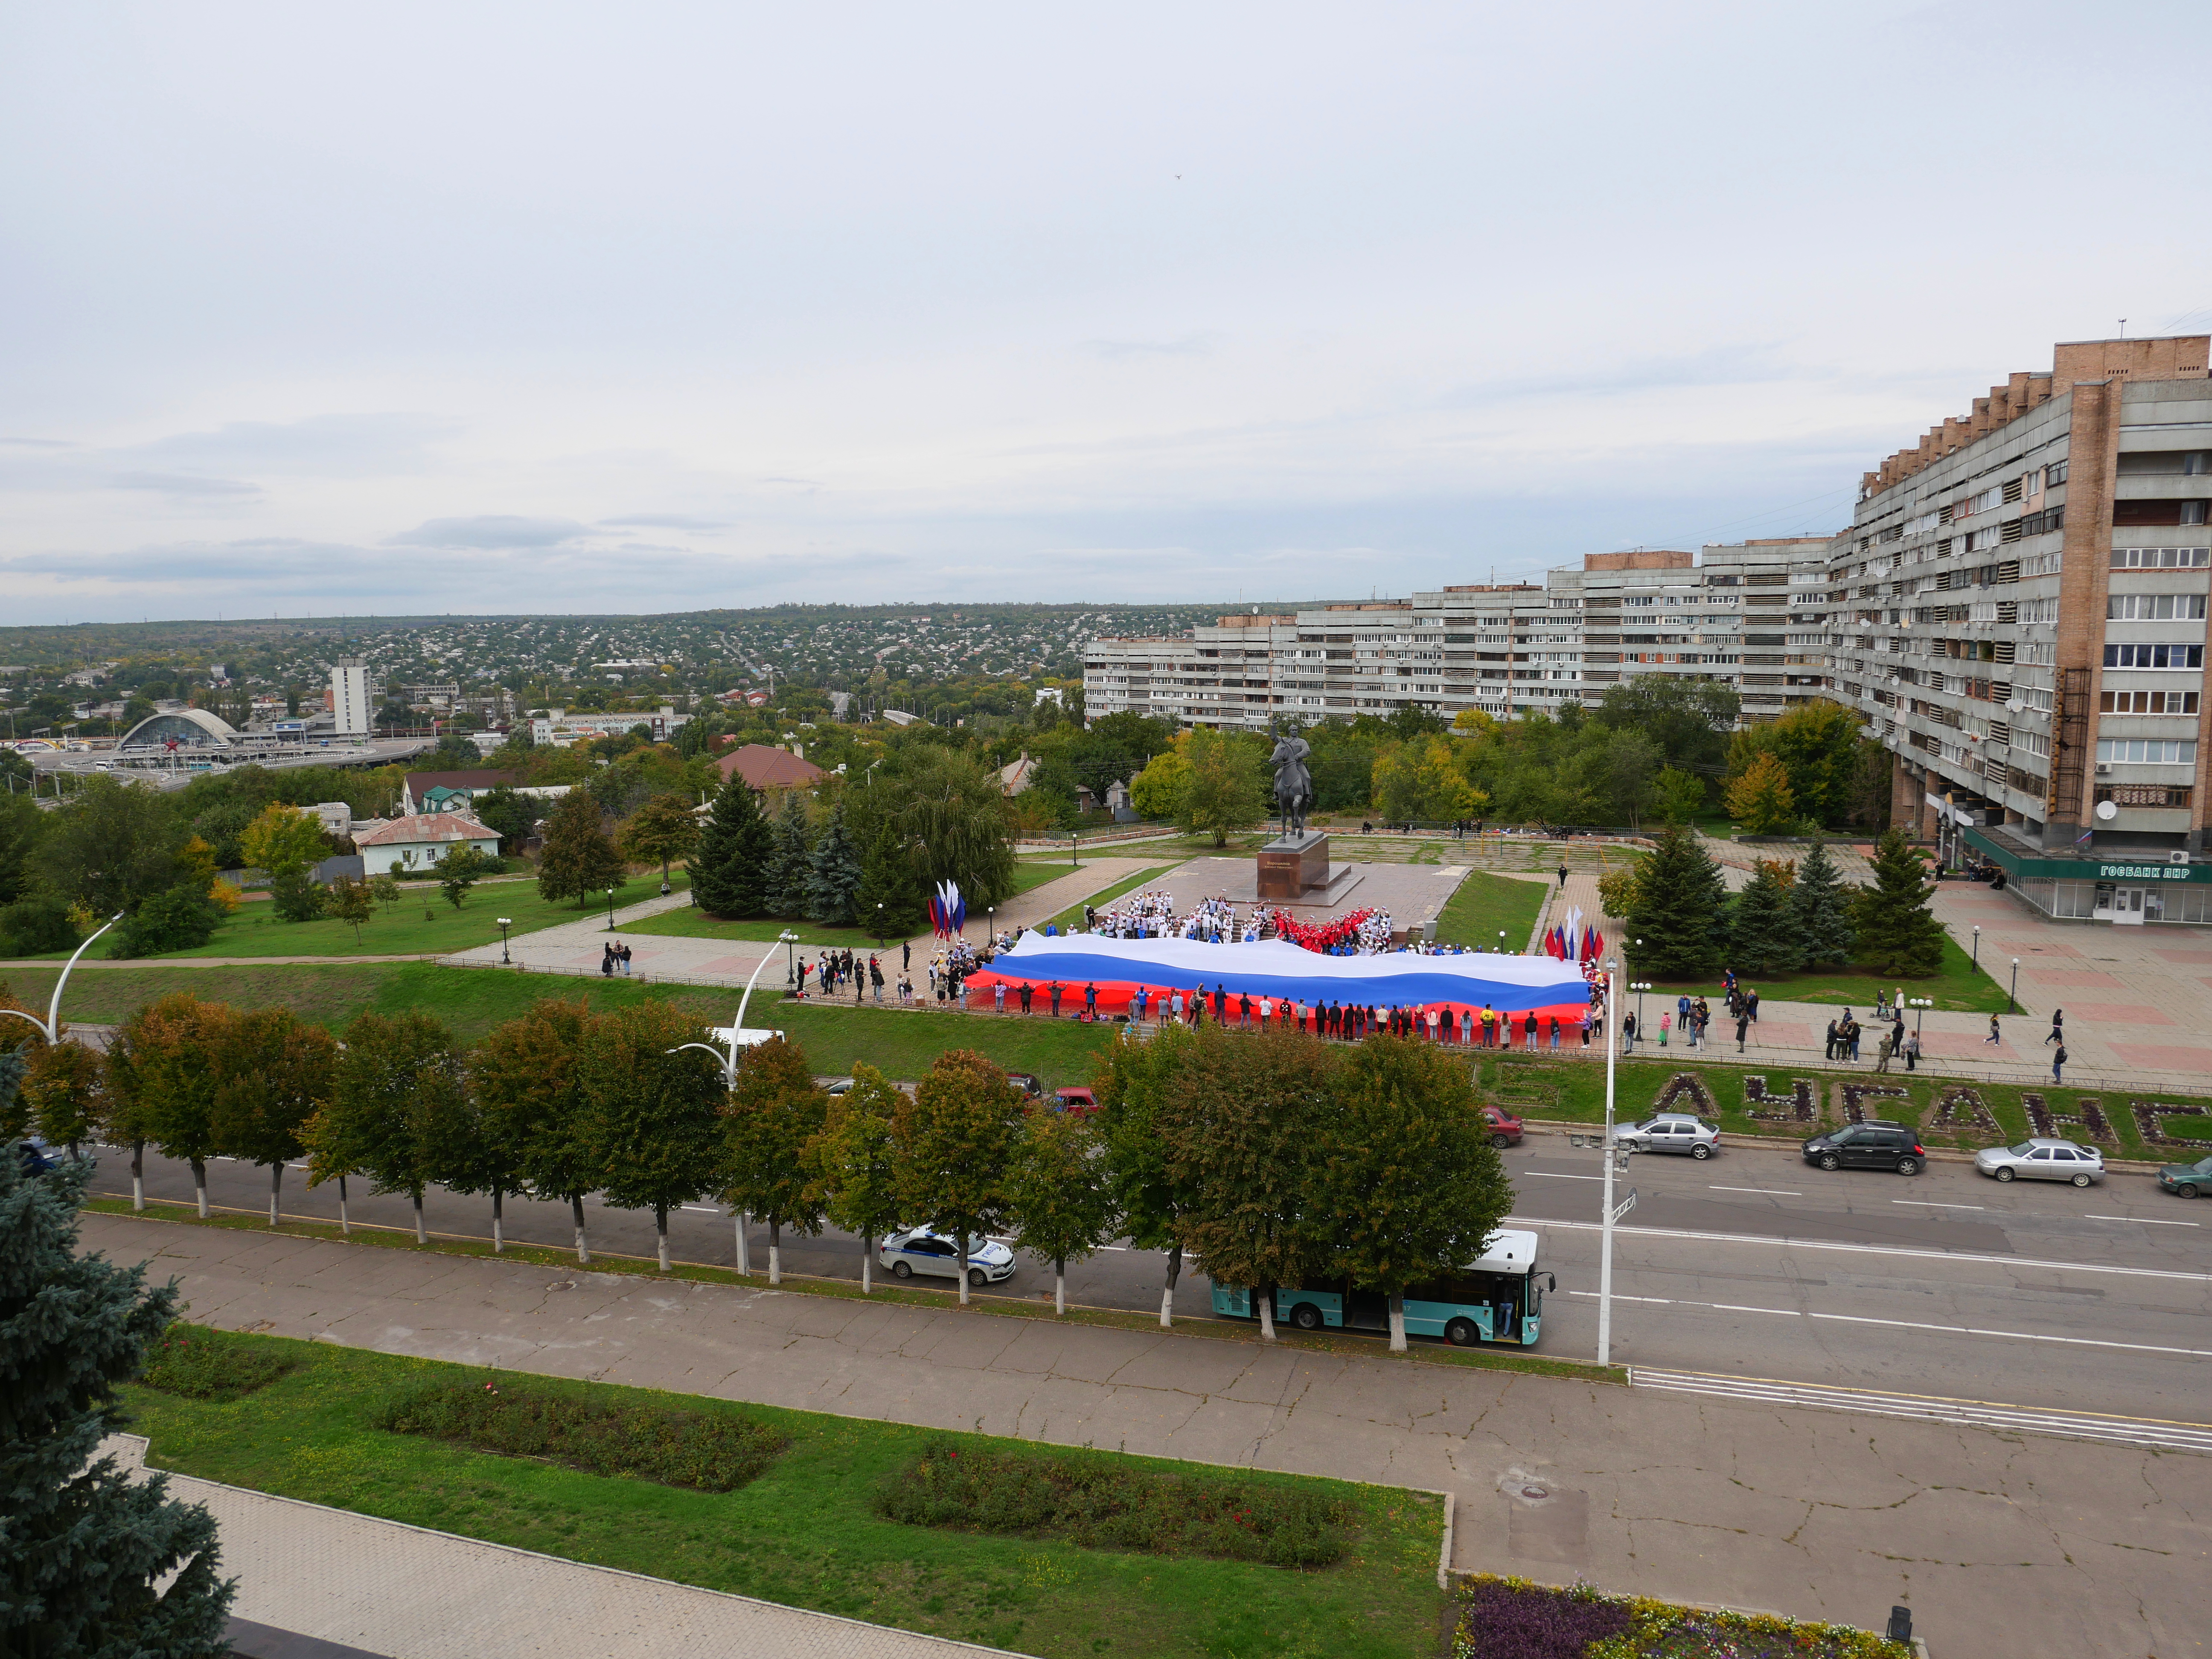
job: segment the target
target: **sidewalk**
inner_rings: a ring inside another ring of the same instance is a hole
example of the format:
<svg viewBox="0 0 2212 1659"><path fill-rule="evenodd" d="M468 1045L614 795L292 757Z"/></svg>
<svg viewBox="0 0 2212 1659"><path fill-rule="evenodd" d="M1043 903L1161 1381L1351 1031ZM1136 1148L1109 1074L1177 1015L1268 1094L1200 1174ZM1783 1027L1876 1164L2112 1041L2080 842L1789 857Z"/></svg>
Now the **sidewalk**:
<svg viewBox="0 0 2212 1659"><path fill-rule="evenodd" d="M1877 1626L1893 1603L1906 1603L1940 1659L2191 1651L2211 1522L2202 1461L2191 1455L1763 1401L1546 1378L1219 1340L470 1260L87 1213L83 1247L180 1277L195 1320L475 1364L623 1382L860 1417L1446 1491L1455 1495L1455 1565L1564 1583L1584 1577L1608 1589Z"/></svg>
<svg viewBox="0 0 2212 1659"><path fill-rule="evenodd" d="M168 1476L173 1497L206 1505L218 1523L223 1575L239 1579L234 1618L394 1659L561 1659L577 1655L623 1655L627 1659L754 1659L764 1654L816 1659L973 1659L1002 1651L574 1562L179 1474ZM129 1434L111 1437L101 1447L134 1475L143 1470L147 1439Z"/></svg>

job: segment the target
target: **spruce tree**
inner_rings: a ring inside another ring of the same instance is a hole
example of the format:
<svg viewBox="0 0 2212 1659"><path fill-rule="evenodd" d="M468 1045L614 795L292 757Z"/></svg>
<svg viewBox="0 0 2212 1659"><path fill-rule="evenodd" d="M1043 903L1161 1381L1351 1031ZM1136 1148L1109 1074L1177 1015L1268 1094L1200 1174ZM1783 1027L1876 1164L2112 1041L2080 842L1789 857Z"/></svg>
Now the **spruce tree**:
<svg viewBox="0 0 2212 1659"><path fill-rule="evenodd" d="M920 878L904 854L896 830L887 821L877 833L862 863L862 878L854 902L860 923L866 930L882 938L908 937L919 928L922 915Z"/></svg>
<svg viewBox="0 0 2212 1659"><path fill-rule="evenodd" d="M830 822L817 842L811 858L806 884L805 914L809 919L825 927L853 926L858 916L858 898L865 877L859 854L846 828L842 805L834 809Z"/></svg>
<svg viewBox="0 0 2212 1659"><path fill-rule="evenodd" d="M1762 860L1753 879L1735 901L1729 945L1730 960L1738 969L1765 975L1796 970L1802 960L1802 947L1790 915L1790 890L1782 884L1776 865Z"/></svg>
<svg viewBox="0 0 2212 1659"><path fill-rule="evenodd" d="M1726 940L1726 890L1720 872L1692 832L1679 826L1660 831L1655 853L1646 865L1625 936L1640 941L1641 971L1657 980L1686 980L1709 976L1722 966Z"/></svg>
<svg viewBox="0 0 2212 1659"><path fill-rule="evenodd" d="M692 891L698 906L712 915L732 918L757 917L764 913L767 868L773 852L773 832L760 811L752 789L734 769L716 797L692 862Z"/></svg>
<svg viewBox="0 0 2212 1659"><path fill-rule="evenodd" d="M215 1523L204 1507L171 1500L162 1474L136 1483L98 1449L103 1437L126 1421L114 1404L116 1386L132 1378L176 1310L176 1282L148 1291L143 1266L127 1268L77 1250L79 1209L94 1165L73 1162L38 1177L27 1177L13 1155L0 1159L0 1492L6 1492L6 1526L0 1532L0 1652L59 1655L157 1654L190 1659L225 1655L232 1584L221 1580ZM13 1093L17 1057L0 1054L0 1094ZM165 1591L155 1584L181 1569Z"/></svg>
<svg viewBox="0 0 2212 1659"><path fill-rule="evenodd" d="M788 790L773 830L773 847L764 884L764 905L771 915L794 919L808 914L807 884L811 873L812 851L805 805L798 791Z"/></svg>
<svg viewBox="0 0 2212 1659"><path fill-rule="evenodd" d="M1874 863L1875 885L1856 894L1857 950L1861 959L1884 975L1925 975L1936 972L1941 964L1943 929L1930 910L1932 890L1927 880L1925 866L1900 830L1892 829L1882 838Z"/></svg>
<svg viewBox="0 0 2212 1659"><path fill-rule="evenodd" d="M1790 895L1790 917L1797 941L1802 967L1810 968L1850 962L1855 948L1855 933L1850 914L1850 896L1825 848L1825 843L1817 838L1802 862Z"/></svg>

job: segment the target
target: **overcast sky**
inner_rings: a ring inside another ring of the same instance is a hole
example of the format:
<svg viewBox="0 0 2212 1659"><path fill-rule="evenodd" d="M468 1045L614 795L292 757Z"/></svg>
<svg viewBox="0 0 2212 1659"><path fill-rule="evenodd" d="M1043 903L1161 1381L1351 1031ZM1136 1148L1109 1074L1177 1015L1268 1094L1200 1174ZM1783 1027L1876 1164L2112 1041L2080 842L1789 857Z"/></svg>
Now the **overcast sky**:
<svg viewBox="0 0 2212 1659"><path fill-rule="evenodd" d="M2014 369L2047 369L2052 341L2212 326L2202 3L1012 6L63 5L0 3L0 622L450 611L647 611L814 599L1206 600L1393 591L1534 573L1591 550L1825 531L1846 520L1860 472Z"/></svg>

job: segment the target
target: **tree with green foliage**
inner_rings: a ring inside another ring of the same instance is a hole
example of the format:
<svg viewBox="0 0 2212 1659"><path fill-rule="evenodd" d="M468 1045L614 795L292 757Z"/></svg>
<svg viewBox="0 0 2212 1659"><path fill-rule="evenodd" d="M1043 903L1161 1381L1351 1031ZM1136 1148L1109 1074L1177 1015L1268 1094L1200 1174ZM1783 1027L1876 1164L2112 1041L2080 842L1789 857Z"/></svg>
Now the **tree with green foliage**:
<svg viewBox="0 0 2212 1659"><path fill-rule="evenodd" d="M580 1059L595 1018L586 1003L548 1000L534 1005L526 1014L494 1027L468 1057L468 1079L485 1144L486 1189L493 1196L495 1242L501 1242L501 1195L526 1190L542 1200L566 1203L571 1207L578 1262L588 1266L590 1256L583 1198L599 1185L600 1174L583 1135L584 1102L580 1079ZM494 1176L511 1170L514 1185Z"/></svg>
<svg viewBox="0 0 2212 1659"><path fill-rule="evenodd" d="M0 906L11 906L32 895L35 878L35 854L48 817L27 793L0 792ZM11 750L8 758L20 760Z"/></svg>
<svg viewBox="0 0 2212 1659"><path fill-rule="evenodd" d="M1315 1186L1307 1200L1309 1224L1324 1229L1334 1251L1329 1271L1389 1297L1389 1342L1394 1352L1407 1350L1404 1300L1408 1285L1453 1272L1478 1257L1513 1206L1514 1194L1483 1118L1466 1062L1433 1043L1382 1036L1357 1046L1329 1079L1333 1109L1322 1114L1312 1168Z"/></svg>
<svg viewBox="0 0 2212 1659"><path fill-rule="evenodd" d="M270 884L272 910L281 920L289 922L304 922L319 919L324 913L326 896L325 890L314 882L307 866L294 864L273 872Z"/></svg>
<svg viewBox="0 0 2212 1659"><path fill-rule="evenodd" d="M1153 755L1143 769L1129 781L1132 806L1145 818L1151 820L1174 819L1180 810L1183 793L1188 784L1192 770L1188 761L1174 748L1166 748Z"/></svg>
<svg viewBox="0 0 2212 1659"><path fill-rule="evenodd" d="M1055 1313L1064 1316L1066 1262L1087 1259L1115 1234L1117 1221L1106 1164L1103 1129L1087 1115L1039 1104L1026 1109L1015 1146L1009 1178L1009 1203L1016 1244L1054 1264Z"/></svg>
<svg viewBox="0 0 2212 1659"><path fill-rule="evenodd" d="M502 857L520 854L534 829L538 814L536 799L519 793L512 786L502 784L472 799L470 810L475 819L500 837L498 851Z"/></svg>
<svg viewBox="0 0 2212 1659"><path fill-rule="evenodd" d="M1791 889L1782 881L1780 866L1771 861L1760 860L1753 878L1735 899L1730 926L1729 959L1738 969L1764 975L1795 971L1802 961L1802 944L1790 912Z"/></svg>
<svg viewBox="0 0 2212 1659"><path fill-rule="evenodd" d="M116 1404L116 1388L138 1376L149 1351L177 1312L177 1282L148 1291L143 1266L125 1268L79 1248L79 1216L93 1165L74 1162L33 1179L11 1155L0 1164L0 1492L6 1494L4 1528L0 1528L0 1651L21 1656L164 1656L166 1659L219 1659L231 1650L226 1631L234 1585L221 1579L216 1525L204 1507L172 1500L164 1474L136 1481L100 1449L104 1438L128 1423Z"/></svg>
<svg viewBox="0 0 2212 1659"><path fill-rule="evenodd" d="M866 877L859 853L847 828L844 805L841 803L833 808L828 823L815 845L807 876L805 915L807 919L825 927L851 927L860 920L859 899Z"/></svg>
<svg viewBox="0 0 2212 1659"><path fill-rule="evenodd" d="M375 901L385 905L389 908L395 908L403 895L398 880L388 870L369 878L367 883L368 890Z"/></svg>
<svg viewBox="0 0 2212 1659"><path fill-rule="evenodd" d="M282 1176L287 1164L304 1154L306 1125L330 1095L337 1059L337 1044L325 1028L301 1021L288 1008L234 1012L222 1025L211 1109L213 1140L221 1155L267 1168L270 1173L269 1221L272 1229L279 1224Z"/></svg>
<svg viewBox="0 0 2212 1659"><path fill-rule="evenodd" d="M786 918L802 918L807 910L806 884L811 869L812 838L806 803L799 790L787 790L773 825L772 849L767 870L763 902L771 915Z"/></svg>
<svg viewBox="0 0 2212 1659"><path fill-rule="evenodd" d="M84 778L63 805L45 816L50 820L39 837L33 861L43 884L65 900L79 902L100 917L135 909L155 896L167 892L179 878L178 856L189 834L173 799L159 791L106 775Z"/></svg>
<svg viewBox="0 0 2212 1659"><path fill-rule="evenodd" d="M812 1068L801 1048L780 1036L746 1048L739 1058L735 1081L721 1109L726 1169L720 1198L739 1213L764 1218L769 1228L769 1283L781 1285L781 1231L786 1224L808 1237L820 1233L823 1206L808 1164L807 1148L823 1132L830 1097L814 1082Z"/></svg>
<svg viewBox="0 0 2212 1659"><path fill-rule="evenodd" d="M1190 1028L1167 1024L1146 1042L1127 1034L1108 1048L1093 1083L1104 1142L1110 1199L1135 1249L1164 1253L1167 1260L1159 1317L1164 1329L1172 1326L1174 1294L1183 1258L1180 1222L1191 1200L1191 1187L1178 1178L1162 1131L1170 1082L1190 1059L1197 1039Z"/></svg>
<svg viewBox="0 0 2212 1659"><path fill-rule="evenodd" d="M888 817L924 893L947 881L957 884L971 914L1000 903L1015 891L1015 866L1006 799L997 771L974 755L933 746L905 762L896 774L874 787L888 793Z"/></svg>
<svg viewBox="0 0 2212 1659"><path fill-rule="evenodd" d="M221 1079L219 1059L234 1013L228 1007L181 994L161 999L126 1021L111 1053L112 1069L119 1072L137 1137L155 1146L165 1156L186 1162L193 1173L199 1217L207 1217L206 1161L222 1152L215 1133L214 1101Z"/></svg>
<svg viewBox="0 0 2212 1659"><path fill-rule="evenodd" d="M905 854L895 828L887 822L879 828L870 845L861 866L861 881L854 902L859 923L882 940L890 937L907 937L918 929L923 915L920 880Z"/></svg>
<svg viewBox="0 0 2212 1659"><path fill-rule="evenodd" d="M894 1183L904 1216L957 1240L959 1298L963 1306L969 1301L970 1245L978 1236L1003 1229L1011 1212L1010 1170L1022 1114L1022 1097L997 1063L974 1051L956 1048L940 1054L912 1097L902 1100L894 1117Z"/></svg>
<svg viewBox="0 0 2212 1659"><path fill-rule="evenodd" d="M822 1129L808 1145L805 1156L812 1198L831 1224L861 1238L861 1285L864 1295L870 1294L877 1240L896 1226L901 1214L896 1181L894 1122L905 1095L876 1067L862 1062L855 1066L851 1085L842 1095L830 1096Z"/></svg>
<svg viewBox="0 0 2212 1659"><path fill-rule="evenodd" d="M696 1200L716 1188L724 1158L719 1109L724 1098L721 1066L705 1053L683 1045L700 1042L705 1033L693 1018L664 1003L652 1001L596 1018L585 1036L577 1075L582 1097L580 1140L602 1174L600 1183L607 1201L620 1208L650 1207L654 1213L659 1269L669 1271L667 1217L672 1207Z"/></svg>
<svg viewBox="0 0 2212 1659"><path fill-rule="evenodd" d="M361 926L374 918L374 902L368 883L341 874L331 882L325 898L325 912L337 921L352 926L359 948Z"/></svg>
<svg viewBox="0 0 2212 1659"><path fill-rule="evenodd" d="M1458 768L1458 758L1449 738L1432 735L1391 745L1378 755L1372 766L1375 811L1387 822L1455 822L1480 816L1488 805L1488 798L1468 781Z"/></svg>
<svg viewBox="0 0 2212 1659"><path fill-rule="evenodd" d="M461 1050L447 1027L427 1014L411 1009L393 1016L366 1012L347 1025L328 1100L311 1120L304 1138L310 1155L310 1186L357 1170L371 1178L373 1194L404 1193L411 1199L417 1244L428 1243L422 1204L424 1188L435 1179L441 1127L461 1109Z"/></svg>
<svg viewBox="0 0 2212 1659"><path fill-rule="evenodd" d="M599 804L585 790L572 788L557 804L549 817L539 859L538 888L542 897L553 901L575 897L583 908L598 894L620 880L623 871L622 857L602 828Z"/></svg>
<svg viewBox="0 0 2212 1659"><path fill-rule="evenodd" d="M1784 769L1799 817L1823 827L1846 823L1860 805L1863 718L1855 711L1825 698L1792 707L1777 720L1757 724L1734 734L1728 750L1728 770L1732 778L1745 775L1760 754L1771 755Z"/></svg>
<svg viewBox="0 0 2212 1659"><path fill-rule="evenodd" d="M1252 1297L1265 1340L1273 1340L1273 1291L1279 1284L1297 1285L1325 1271L1331 1256L1326 1230L1314 1226L1309 1208L1316 1152L1328 1113L1339 1050L1300 1035L1279 1031L1254 1036L1211 1024L1199 1030L1185 1059L1167 1083L1160 1128L1166 1144L1170 1177L1189 1194L1177 1225L1178 1234L1215 1284L1243 1287Z"/></svg>
<svg viewBox="0 0 2212 1659"><path fill-rule="evenodd" d="M1944 931L1931 912L1933 891L1923 860L1900 830L1893 828L1883 836L1873 862L1874 886L1860 889L1854 905L1857 957L1881 974L1911 976L1932 975L1941 967Z"/></svg>
<svg viewBox="0 0 2212 1659"><path fill-rule="evenodd" d="M1787 771L1777 754L1768 751L1759 753L1725 791L1726 808L1745 832L1754 835L1769 835L1788 830L1797 819L1796 802Z"/></svg>
<svg viewBox="0 0 2212 1659"><path fill-rule="evenodd" d="M1225 847L1228 836L1265 823L1270 813L1269 781L1265 765L1266 750L1254 739L1242 734L1194 728L1184 733L1178 750L1190 769L1176 804L1176 822L1187 834L1211 836L1214 847Z"/></svg>
<svg viewBox="0 0 2212 1659"><path fill-rule="evenodd" d="M1705 806L1708 793L1704 778L1670 765L1662 767L1651 781L1652 806L1662 823L1674 824L1688 823Z"/></svg>
<svg viewBox="0 0 2212 1659"><path fill-rule="evenodd" d="M659 863L665 884L668 882L672 861L690 853L699 842L699 821L688 799L681 794L663 792L648 798L622 826L617 844L626 858L641 864Z"/></svg>
<svg viewBox="0 0 2212 1659"><path fill-rule="evenodd" d="M716 797L690 864L692 877L690 890L695 903L711 916L745 920L764 915L769 866L774 849L773 831L760 812L757 796L738 771L732 769Z"/></svg>
<svg viewBox="0 0 2212 1659"><path fill-rule="evenodd" d="M1659 831L1656 849L1640 872L1632 908L1626 917L1628 937L1639 940L1641 971L1657 980L1686 980L1708 976L1723 965L1726 939L1726 888L1720 872L1692 830L1675 825Z"/></svg>
<svg viewBox="0 0 2212 1659"><path fill-rule="evenodd" d="M1850 962L1856 949L1850 894L1826 853L1824 841L1816 838L1800 864L1789 893L1790 925L1799 949L1802 965L1808 969Z"/></svg>
<svg viewBox="0 0 2212 1659"><path fill-rule="evenodd" d="M29 894L0 908L0 954L15 957L27 957L73 950L80 941L79 933L70 915L69 907L58 897L45 894Z"/></svg>
<svg viewBox="0 0 2212 1659"><path fill-rule="evenodd" d="M20 1085L21 1097L27 1109L31 1127L47 1143L67 1145L72 1160L79 1156L80 1143L95 1134L103 1116L104 1065L100 1053L77 1042L65 1041L57 1043L38 1042L27 1051L27 1069Z"/></svg>
<svg viewBox="0 0 2212 1659"><path fill-rule="evenodd" d="M1608 689L1592 720L1613 732L1640 731L1656 744L1664 763L1687 769L1721 763L1741 703L1736 690L1723 684L1663 674L1636 675Z"/></svg>
<svg viewBox="0 0 2212 1659"><path fill-rule="evenodd" d="M461 908L471 888L488 872L492 861L475 848L465 844L452 848L435 866L442 896L456 910ZM611 879L619 879L619 870Z"/></svg>
<svg viewBox="0 0 2212 1659"><path fill-rule="evenodd" d="M330 841L317 817L291 805L272 801L248 824L240 837L240 849L248 866L266 871L273 878L289 870L306 870L329 854Z"/></svg>

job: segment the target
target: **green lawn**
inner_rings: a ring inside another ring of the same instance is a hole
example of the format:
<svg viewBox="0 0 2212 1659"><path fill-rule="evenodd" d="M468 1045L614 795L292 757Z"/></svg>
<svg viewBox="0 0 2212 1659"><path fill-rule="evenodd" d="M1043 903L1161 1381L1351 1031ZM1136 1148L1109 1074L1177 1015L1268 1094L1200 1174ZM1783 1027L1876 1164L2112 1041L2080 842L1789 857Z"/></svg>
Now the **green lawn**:
<svg viewBox="0 0 2212 1659"><path fill-rule="evenodd" d="M580 1472L532 1459L497 1455L371 1426L381 1402L426 1381L488 1379L483 1370L258 1336L246 1340L299 1362L290 1372L246 1400L218 1406L129 1387L125 1399L158 1468L570 1559L925 1632L1046 1656L1409 1656L1433 1650L1443 1601L1434 1577L1443 1521L1434 1499L1398 1490L1238 1470L1239 1479L1340 1498L1352 1504L1358 1524L1352 1553L1338 1565L1314 1571L1091 1549L1048 1540L967 1534L884 1520L873 1511L872 1492L938 1431L585 1382L533 1379L532 1387L616 1403L641 1400L751 1420L792 1436L792 1445L757 1479L733 1493L710 1494ZM1181 1465L1095 1450L1084 1455L1171 1477Z"/></svg>
<svg viewBox="0 0 2212 1659"><path fill-rule="evenodd" d="M1863 1018L1879 986L1893 993L1901 988L1906 998L1930 997L1936 1010L2005 1013L2008 1005L2006 989L1985 971L1974 968L1971 956L1946 934L1943 942L1942 964L1936 974L1919 980L1882 975L1856 965L1791 974L1757 975L1738 971L1741 983L1758 989L1763 1000L1789 1000L1849 1006ZM1656 992L1670 1000L1682 994L1706 996L1717 1010L1723 995L1717 975L1707 981L1654 981ZM1632 959L1627 965L1632 979L1636 967Z"/></svg>
<svg viewBox="0 0 2212 1659"><path fill-rule="evenodd" d="M534 879L478 884L456 910L431 885L407 888L397 905L377 904L374 917L359 928L331 919L291 923L280 919L269 902L241 904L204 946L167 954L172 957L237 957L443 954L501 941L498 916L510 917L514 935L606 914L604 892L591 907L569 900L552 902L539 896ZM627 878L613 900L617 908L658 896L660 877L655 872ZM678 869L670 879L679 891L688 885L688 873ZM70 952L62 951L43 959L66 960Z"/></svg>
<svg viewBox="0 0 2212 1659"><path fill-rule="evenodd" d="M1509 951L1523 951L1547 897L1547 884L1492 874L1476 869L1465 877L1437 918L1437 938L1441 942L1498 949L1501 930L1505 935L1504 948Z"/></svg>

